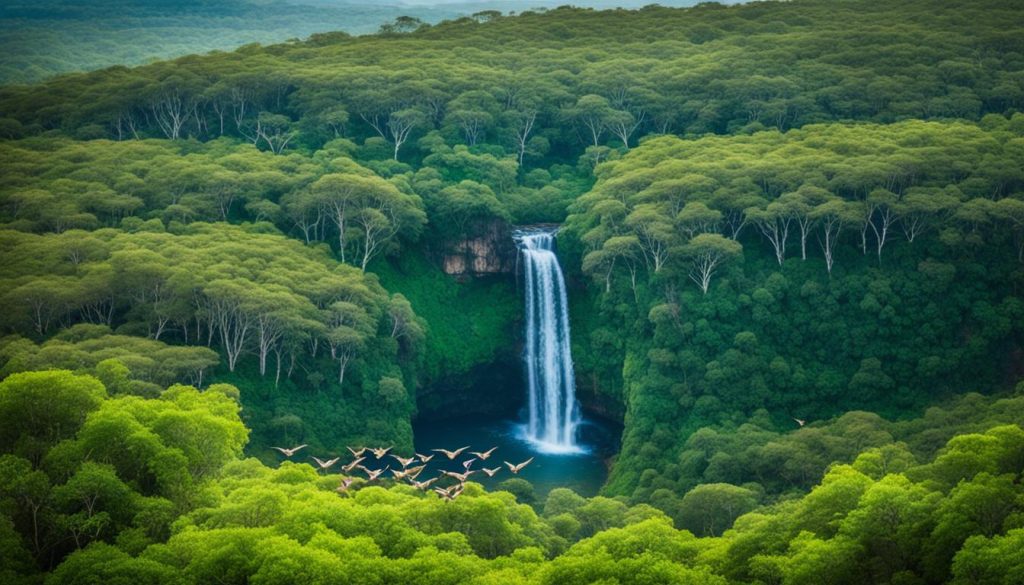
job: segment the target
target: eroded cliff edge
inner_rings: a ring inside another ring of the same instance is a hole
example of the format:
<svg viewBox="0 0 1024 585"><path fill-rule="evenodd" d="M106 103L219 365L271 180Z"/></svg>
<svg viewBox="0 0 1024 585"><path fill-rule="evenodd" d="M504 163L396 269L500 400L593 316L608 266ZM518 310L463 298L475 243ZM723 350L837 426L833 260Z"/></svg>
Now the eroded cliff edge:
<svg viewBox="0 0 1024 585"><path fill-rule="evenodd" d="M504 221L490 221L474 224L464 238L444 241L440 244L435 254L438 263L446 274L454 276L478 276L515 273L518 254L512 239L512 227Z"/></svg>

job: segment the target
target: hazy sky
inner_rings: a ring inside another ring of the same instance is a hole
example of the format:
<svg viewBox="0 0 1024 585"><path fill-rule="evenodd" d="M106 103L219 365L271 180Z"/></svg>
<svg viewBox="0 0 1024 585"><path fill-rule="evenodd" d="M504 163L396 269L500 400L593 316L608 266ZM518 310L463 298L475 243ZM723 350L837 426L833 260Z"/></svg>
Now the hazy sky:
<svg viewBox="0 0 1024 585"><path fill-rule="evenodd" d="M638 7L656 3L665 6L687 6L695 4L703 0L567 0L499 0L493 1L481 0L393 0L393 3L410 5L423 6L446 4L506 4L515 3L524 5L547 6L554 7L564 5L612 7L618 6L625 7ZM732 3L727 1L722 3Z"/></svg>
<svg viewBox="0 0 1024 585"><path fill-rule="evenodd" d="M423 9L433 6L442 7L446 10L473 12L490 8L498 9L504 12L511 10L519 11L542 6L552 8L564 5L599 8L637 8L652 4L658 4L668 7L682 7L694 5L705 0L382 0L375 2L356 0L283 0L292 4L331 5L371 5L380 7L388 5L393 6L408 6ZM724 4L738 4L740 0L717 0Z"/></svg>

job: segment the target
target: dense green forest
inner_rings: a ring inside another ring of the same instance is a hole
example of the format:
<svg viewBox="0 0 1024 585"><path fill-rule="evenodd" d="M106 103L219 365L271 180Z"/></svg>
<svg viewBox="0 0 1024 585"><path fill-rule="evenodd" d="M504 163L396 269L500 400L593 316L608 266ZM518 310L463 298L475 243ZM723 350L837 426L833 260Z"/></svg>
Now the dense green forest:
<svg viewBox="0 0 1024 585"><path fill-rule="evenodd" d="M71 0L4 0L0 5L0 83L32 83L58 74L91 70L118 65L137 65L184 55L229 50L243 45L257 43L265 45L303 38L316 33L339 31L355 34L376 32L381 24L404 15L430 22L476 12L445 8L405 7L397 3L333 2L319 5L315 2L291 2L268 0L107 0L84 3Z"/></svg>
<svg viewBox="0 0 1024 585"><path fill-rule="evenodd" d="M390 16L378 35L316 34L306 40L0 86L0 574L11 583L399 582L486 583L1015 583L1024 578L1024 384L1024 11L1010 2L799 1L602 11L570 7L508 15L493 11L434 24ZM540 497L518 477L489 491L470 481L459 498L448 502L391 480L338 485L343 477L280 458L270 446L306 443L312 453L349 458L345 445L389 445L409 457L415 419L512 411L521 403L522 292L515 271L450 269L471 245L497 246L513 225L559 222L558 253L568 279L577 388L585 412L623 423L622 440L601 495L588 499L562 488ZM190 17L219 26L206 2Z"/></svg>
<svg viewBox="0 0 1024 585"><path fill-rule="evenodd" d="M989 399L973 393L910 422L892 423L866 412L853 412L828 423L779 434L749 422L719 453L758 447L765 451L827 443L836 462L827 469L804 469L813 490L766 506L759 484L706 483L692 490L670 512L605 497L585 499L566 489L553 490L542 504L508 491L486 492L470 482L462 497L448 503L406 485L350 487L338 497L338 475L320 475L307 465L286 462L275 469L252 459L239 459L248 432L239 417L238 388L215 383L202 391L177 384L150 398L107 390L98 378L59 370L14 374L0 383L0 425L6 453L0 456L0 549L5 583L37 583L39 570L55 567L45 583L402 583L426 579L442 583L883 583L898 582L1013 583L1020 579L1024 502L1020 479L1024 456L1024 398ZM774 468L766 461L767 474L798 475L800 470ZM715 437L703 436L697 450L714 449ZM116 388L118 374L106 374Z"/></svg>
<svg viewBox="0 0 1024 585"><path fill-rule="evenodd" d="M431 24L460 17L489 18L494 12L541 11L561 4L550 0L470 0L452 3L357 0L155 0L1 0L0 5L0 83L32 83L59 74L92 70L118 65L138 65L185 55L230 50L246 44L269 44L294 41L319 33L341 31L354 35L378 32L383 27L414 24ZM574 5L612 8L620 6L639 8L647 1L585 0ZM667 6L689 6L696 0L668 0L660 3Z"/></svg>

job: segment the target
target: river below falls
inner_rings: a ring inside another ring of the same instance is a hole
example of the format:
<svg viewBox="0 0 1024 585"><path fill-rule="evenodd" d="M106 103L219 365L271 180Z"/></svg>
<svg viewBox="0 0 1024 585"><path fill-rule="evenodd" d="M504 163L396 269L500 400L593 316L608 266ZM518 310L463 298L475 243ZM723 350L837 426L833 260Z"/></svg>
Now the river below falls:
<svg viewBox="0 0 1024 585"><path fill-rule="evenodd" d="M505 418L466 417L451 419L414 422L414 443L418 453L429 454L434 447L454 450L469 444L469 451L485 451L493 447L498 448L483 465L488 468L501 466L502 470L491 479L481 472L472 475L471 480L494 490L500 482L518 476L532 483L538 497L544 497L552 488L565 487L587 497L596 495L607 478L607 459L617 452L621 429L605 423L585 419L578 427L579 453L557 454L539 452L524 436L522 421ZM420 479L432 477L443 469L458 472L463 471L461 462L474 456L464 453L452 462L439 452L429 463ZM531 457L535 459L516 476L501 462L521 463ZM480 470L481 462L476 460L471 468Z"/></svg>

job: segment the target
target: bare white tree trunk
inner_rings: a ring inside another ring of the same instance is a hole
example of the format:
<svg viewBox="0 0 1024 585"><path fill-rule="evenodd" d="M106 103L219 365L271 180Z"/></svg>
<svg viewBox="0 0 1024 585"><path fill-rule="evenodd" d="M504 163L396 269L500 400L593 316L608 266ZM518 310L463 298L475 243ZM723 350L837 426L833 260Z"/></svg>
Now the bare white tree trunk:
<svg viewBox="0 0 1024 585"><path fill-rule="evenodd" d="M842 228L842 221L837 217L832 216L824 219L822 225L824 238L818 237L823 251L826 262L827 271L830 276L834 263L834 258L835 246Z"/></svg>
<svg viewBox="0 0 1024 585"><path fill-rule="evenodd" d="M535 124L537 114L534 112L530 112L523 115L518 126L516 128L515 133L516 143L518 151L518 163L520 167L523 165L526 147Z"/></svg>
<svg viewBox="0 0 1024 585"><path fill-rule="evenodd" d="M791 222L791 218L787 216L780 216L767 221L759 221L757 224L763 236L771 243L777 259L778 264L781 266L784 260L789 228Z"/></svg>

